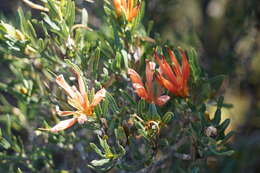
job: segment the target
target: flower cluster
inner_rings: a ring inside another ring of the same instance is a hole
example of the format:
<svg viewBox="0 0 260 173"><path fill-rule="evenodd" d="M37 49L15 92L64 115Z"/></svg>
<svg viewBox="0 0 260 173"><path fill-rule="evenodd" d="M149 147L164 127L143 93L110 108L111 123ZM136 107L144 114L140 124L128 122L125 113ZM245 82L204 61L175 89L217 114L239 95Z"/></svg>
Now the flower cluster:
<svg viewBox="0 0 260 173"><path fill-rule="evenodd" d="M65 80L63 76L64 75L59 75L56 79L56 83L65 90L67 95L68 95L68 102L72 107L76 109L75 111L63 111L57 110L58 115L61 116L66 116L73 115L73 118L61 121L53 127L46 130L50 130L52 132L58 132L66 129L72 126L77 122L80 124L86 123L84 122L87 121L88 116L92 116L94 107L100 103L105 97L106 93L106 90L104 89L99 90L94 96L94 97L91 103L88 97L88 94L85 87L84 82L81 76L78 72L77 73L76 71L78 80L79 90L74 86L71 87Z"/></svg>
<svg viewBox="0 0 260 173"><path fill-rule="evenodd" d="M159 65L158 73L156 74L156 78L158 83L169 91L176 96L185 97L189 96L188 82L190 70L189 64L186 56L183 50L179 49L181 53L182 57L182 68L176 58L174 52L169 49L168 50L172 63L171 67L169 64L168 64L164 55L161 55L161 59L155 51L154 56ZM160 96L161 92L160 86L158 86L157 95L156 97L154 96L153 81L156 63L147 61L146 64L146 81L145 86L140 77L136 71L132 69L129 69L128 72L132 81L134 89L138 96L145 100L149 103L153 103L159 106L163 105L171 98L166 95Z"/></svg>
<svg viewBox="0 0 260 173"><path fill-rule="evenodd" d="M161 92L161 87L159 86L158 85L157 96L155 96L154 91L153 85L153 81L156 63L147 61L146 64L146 81L145 86L142 81L142 80L138 74L137 72L132 69L129 69L128 72L133 83L133 87L134 87L136 92L138 95L140 97L150 103L153 103L160 106L164 105L170 98L169 96L165 95L160 96Z"/></svg>
<svg viewBox="0 0 260 173"><path fill-rule="evenodd" d="M128 22L130 22L137 16L141 6L140 3L136 3L135 0L114 0L114 5L117 16L122 16L123 14L126 18Z"/></svg>

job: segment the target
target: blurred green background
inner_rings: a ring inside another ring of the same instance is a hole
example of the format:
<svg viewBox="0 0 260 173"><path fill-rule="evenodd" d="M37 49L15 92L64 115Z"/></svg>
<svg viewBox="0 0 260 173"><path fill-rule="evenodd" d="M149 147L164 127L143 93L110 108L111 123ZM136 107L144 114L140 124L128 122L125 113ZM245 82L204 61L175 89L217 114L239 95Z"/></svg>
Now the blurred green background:
<svg viewBox="0 0 260 173"><path fill-rule="evenodd" d="M226 103L233 103L233 108L224 110L224 116L232 119L230 130L231 129L238 131L231 141L234 148L237 152L234 156L225 158L216 163L210 164L215 172L242 172L253 173L260 169L260 104L260 21L260 0L159 0L146 0L146 10L145 17L143 21L144 25L148 25L152 20L154 25L151 33L151 37L161 37L162 42L170 42L177 46L185 48L193 47L199 52L201 64L211 77L220 74L224 74L228 76L222 85L222 90L215 94L224 94ZM94 4L81 0L76 0L77 5L88 9L89 15L89 20L91 28L98 28L102 21L101 0L95 0ZM20 0L0 0L0 14L6 16L8 20L16 20L17 16L16 10L20 6L27 10L31 10L24 6ZM1 64L1 79L4 73L3 68L4 64ZM32 10L32 15L38 15L37 11ZM3 76L8 76L8 73Z"/></svg>

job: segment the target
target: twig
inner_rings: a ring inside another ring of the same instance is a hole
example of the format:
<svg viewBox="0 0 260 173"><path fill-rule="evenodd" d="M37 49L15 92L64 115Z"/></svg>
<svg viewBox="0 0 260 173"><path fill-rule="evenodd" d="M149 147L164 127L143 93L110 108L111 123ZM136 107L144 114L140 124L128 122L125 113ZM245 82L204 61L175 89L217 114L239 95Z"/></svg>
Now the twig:
<svg viewBox="0 0 260 173"><path fill-rule="evenodd" d="M46 12L49 12L49 9L42 6L34 3L28 0L20 0L29 6L30 7L34 9Z"/></svg>

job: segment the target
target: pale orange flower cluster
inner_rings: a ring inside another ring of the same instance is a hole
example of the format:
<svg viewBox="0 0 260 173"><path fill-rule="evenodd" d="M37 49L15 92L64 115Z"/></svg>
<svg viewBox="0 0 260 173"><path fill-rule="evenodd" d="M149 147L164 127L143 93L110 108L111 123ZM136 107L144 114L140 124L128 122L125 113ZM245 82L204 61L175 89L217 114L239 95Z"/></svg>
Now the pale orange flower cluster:
<svg viewBox="0 0 260 173"><path fill-rule="evenodd" d="M135 0L114 0L114 5L117 16L121 16L124 15L126 17L127 21L131 22L137 15L140 9L141 5L139 4L138 3L135 7Z"/></svg>
<svg viewBox="0 0 260 173"><path fill-rule="evenodd" d="M77 122L80 124L82 124L86 122L88 118L88 116L92 116L94 107L100 103L105 97L106 93L106 90L104 89L99 90L94 96L92 102L90 102L83 80L80 74L78 72L77 74L79 89L79 90L74 86L70 86L65 80L63 76L64 75L59 75L56 79L56 83L65 90L67 95L68 95L68 102L72 107L76 109L75 111L63 111L57 110L58 115L63 117L66 116L73 115L73 117L69 119L60 121L60 122L53 127L49 129L42 129L44 130L48 130L52 132L58 132L66 129L72 126Z"/></svg>

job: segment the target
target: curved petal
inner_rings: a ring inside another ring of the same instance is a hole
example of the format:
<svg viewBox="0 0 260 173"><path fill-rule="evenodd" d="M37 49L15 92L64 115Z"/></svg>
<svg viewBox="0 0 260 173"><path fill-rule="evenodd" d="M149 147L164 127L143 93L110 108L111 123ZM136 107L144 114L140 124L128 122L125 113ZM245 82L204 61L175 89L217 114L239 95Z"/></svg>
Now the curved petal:
<svg viewBox="0 0 260 173"><path fill-rule="evenodd" d="M139 3L137 6L131 9L131 11L128 16L127 20L130 22L134 19L132 18L135 18L137 16L141 6Z"/></svg>
<svg viewBox="0 0 260 173"><path fill-rule="evenodd" d="M94 107L102 101L102 99L104 99L106 95L106 91L103 87L103 89L99 90L94 96L93 100L91 104L91 107Z"/></svg>
<svg viewBox="0 0 260 173"><path fill-rule="evenodd" d="M132 83L137 83L143 86L143 83L139 75L136 71L132 69L128 69L128 73L132 81Z"/></svg>
<svg viewBox="0 0 260 173"><path fill-rule="evenodd" d="M168 95L164 95L159 97L155 100L155 104L159 106L163 106L170 98Z"/></svg>
<svg viewBox="0 0 260 173"><path fill-rule="evenodd" d="M75 111L57 111L57 114L60 116L67 116L72 115L78 113Z"/></svg>
<svg viewBox="0 0 260 173"><path fill-rule="evenodd" d="M188 77L189 79L190 69L189 64L185 53L182 49L179 49L182 55L182 70L183 82L183 86L186 86L187 85Z"/></svg>
<svg viewBox="0 0 260 173"><path fill-rule="evenodd" d="M121 7L121 0L115 0L113 1L116 13L118 16L121 15L122 10Z"/></svg>
<svg viewBox="0 0 260 173"><path fill-rule="evenodd" d="M156 64L153 62L151 62L147 61L146 64L146 86L148 97L153 100L154 95L153 92L153 84L152 86L154 72Z"/></svg>
<svg viewBox="0 0 260 173"><path fill-rule="evenodd" d="M157 82L168 90L172 93L176 95L178 95L178 91L176 87L169 81L163 77L159 74L157 75L156 76Z"/></svg>
<svg viewBox="0 0 260 173"><path fill-rule="evenodd" d="M177 86L178 85L176 77L172 70L170 66L167 62L164 56L163 55L161 60L156 52L155 51L154 55L156 59L156 60L159 64L161 71L173 84Z"/></svg>
<svg viewBox="0 0 260 173"><path fill-rule="evenodd" d="M120 3L126 11L127 8L127 2L126 1L128 0L120 0L121 2Z"/></svg>
<svg viewBox="0 0 260 173"><path fill-rule="evenodd" d="M78 80L79 90L81 95L83 96L81 97L85 97L86 91L84 82L82 77L80 73L76 71L75 70Z"/></svg>
<svg viewBox="0 0 260 173"><path fill-rule="evenodd" d="M76 103L77 101L79 105L83 108L85 103L84 100L84 98L75 86L72 86L72 88L75 94L75 97L72 99L75 99Z"/></svg>
<svg viewBox="0 0 260 173"><path fill-rule="evenodd" d="M171 51L168 47L168 52L170 56L171 60L173 63L172 68L173 66L174 73L175 71L176 76L181 76L180 65L177 60L175 55L173 51Z"/></svg>
<svg viewBox="0 0 260 173"><path fill-rule="evenodd" d="M72 118L70 119L69 119L61 121L53 127L50 129L50 131L55 133L66 129L72 126L77 122L77 118Z"/></svg>
<svg viewBox="0 0 260 173"><path fill-rule="evenodd" d="M133 86L135 90L135 91L139 97L144 98L142 99L147 99L148 97L148 95L146 89L144 88L145 87L137 83L134 83Z"/></svg>
<svg viewBox="0 0 260 173"><path fill-rule="evenodd" d="M67 100L70 105L78 110L82 110L82 105L81 105L79 101L78 103L78 100L74 98L69 97L68 100Z"/></svg>
<svg viewBox="0 0 260 173"><path fill-rule="evenodd" d="M56 83L66 91L69 96L73 98L74 96L75 98L75 94L72 88L65 80L63 76L64 75L60 75L56 77Z"/></svg>

